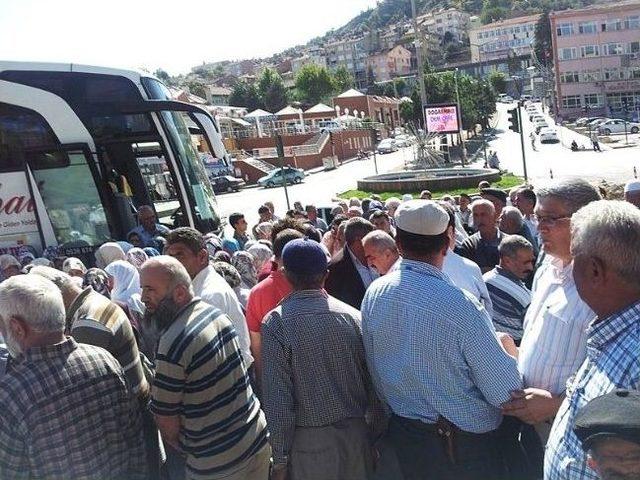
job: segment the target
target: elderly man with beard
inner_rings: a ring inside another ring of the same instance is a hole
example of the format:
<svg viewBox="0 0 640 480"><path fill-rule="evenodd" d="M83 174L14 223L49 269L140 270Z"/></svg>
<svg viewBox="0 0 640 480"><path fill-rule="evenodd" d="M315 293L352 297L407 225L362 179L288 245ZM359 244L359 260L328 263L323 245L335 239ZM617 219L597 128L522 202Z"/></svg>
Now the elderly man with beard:
<svg viewBox="0 0 640 480"><path fill-rule="evenodd" d="M173 464L169 468L176 473L173 478L242 480L268 480L270 448L267 442L266 420L251 387L235 330L229 318L220 311L194 296L189 274L179 261L169 256L157 256L146 262L141 271L142 299L151 317L161 333L156 354L156 374L152 392L151 408L164 440L176 451L184 456L187 465Z"/></svg>

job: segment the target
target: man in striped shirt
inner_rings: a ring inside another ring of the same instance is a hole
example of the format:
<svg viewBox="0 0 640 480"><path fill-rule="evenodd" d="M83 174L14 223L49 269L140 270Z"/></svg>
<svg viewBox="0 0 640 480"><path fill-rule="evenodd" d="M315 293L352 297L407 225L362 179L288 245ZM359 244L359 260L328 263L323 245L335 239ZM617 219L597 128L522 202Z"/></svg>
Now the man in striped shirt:
<svg viewBox="0 0 640 480"><path fill-rule="evenodd" d="M117 305L90 287L83 289L66 273L49 267L37 266L30 270L29 275L39 275L53 282L61 292L65 303L66 315L66 330L78 342L102 347L114 356L121 365L132 392L143 402L147 401L150 390L150 386L145 378L140 356L132 326L124 311Z"/></svg>
<svg viewBox="0 0 640 480"><path fill-rule="evenodd" d="M267 442L266 420L249 382L246 366L243 361L237 335L231 322L225 314L194 296L189 274L178 260L167 256L157 256L146 262L141 271L142 300L162 333L156 351L156 374L152 390L151 408L163 438L171 447L186 456L186 465L178 475L189 480L207 479L244 480L268 480L270 448Z"/></svg>
<svg viewBox="0 0 640 480"><path fill-rule="evenodd" d="M487 286L493 307L492 318L495 327L498 332L504 332L510 334L518 346L522 338L524 317L531 300L531 294L523 282L532 272L534 259L533 248L529 241L518 235L512 235L502 240L499 246L500 263L492 270L484 274L483 278Z"/></svg>
<svg viewBox="0 0 640 480"><path fill-rule="evenodd" d="M535 212L544 251L550 259L539 268L533 283L531 303L525 317L523 338L518 352L518 364L526 387L524 391L514 392L512 401L503 408L505 414L516 416L527 423L534 424L544 444L547 439L551 424L564 398L567 380L575 373L586 357L587 347L587 327L596 315L579 296L573 276L573 258L570 250L571 238L570 224L573 214L588 203L601 199L598 190L584 180L576 179L553 184L538 191Z"/></svg>

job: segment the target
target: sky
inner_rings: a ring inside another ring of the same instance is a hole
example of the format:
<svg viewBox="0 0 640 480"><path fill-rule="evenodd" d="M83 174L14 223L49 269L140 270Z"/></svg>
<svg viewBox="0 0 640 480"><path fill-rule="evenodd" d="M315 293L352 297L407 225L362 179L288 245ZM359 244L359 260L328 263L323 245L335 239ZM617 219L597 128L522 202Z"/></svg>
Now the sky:
<svg viewBox="0 0 640 480"><path fill-rule="evenodd" d="M125 68L143 68L153 72L160 67L172 74L187 73L191 68L204 62L265 57L307 41L343 25L363 10L376 5L376 0L177 0L171 2L163 0L0 0L0 60L67 62Z"/></svg>

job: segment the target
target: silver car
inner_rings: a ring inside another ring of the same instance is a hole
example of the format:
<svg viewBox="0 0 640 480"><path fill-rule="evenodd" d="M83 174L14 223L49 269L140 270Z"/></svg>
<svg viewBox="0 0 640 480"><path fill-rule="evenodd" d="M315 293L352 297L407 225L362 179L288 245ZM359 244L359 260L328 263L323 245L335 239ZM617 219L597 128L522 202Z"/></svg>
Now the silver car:
<svg viewBox="0 0 640 480"><path fill-rule="evenodd" d="M632 122L627 122L625 127L625 120L615 119L605 121L598 126L598 132L601 134L607 135L619 133L625 133L625 131L629 133L636 134L640 131L640 124Z"/></svg>

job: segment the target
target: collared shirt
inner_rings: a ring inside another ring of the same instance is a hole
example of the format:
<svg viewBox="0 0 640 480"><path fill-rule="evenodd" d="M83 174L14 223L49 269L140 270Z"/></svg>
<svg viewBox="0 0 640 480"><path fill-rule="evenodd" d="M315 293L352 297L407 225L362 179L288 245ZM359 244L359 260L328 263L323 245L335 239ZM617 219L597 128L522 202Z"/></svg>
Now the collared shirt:
<svg viewBox="0 0 640 480"><path fill-rule="evenodd" d="M463 211L459 209L456 212L460 220L463 225L468 225L469 223L470 218L471 214L471 211L468 207L467 209Z"/></svg>
<svg viewBox="0 0 640 480"><path fill-rule="evenodd" d="M291 448L296 427L317 427L326 426L344 419L364 417L375 396L367 368L361 334L360 313L355 309L320 290L305 290L292 293L268 315L262 329L262 353L264 362L263 383L263 400L270 431L275 463L282 463Z"/></svg>
<svg viewBox="0 0 640 480"><path fill-rule="evenodd" d="M481 270L474 262L459 255L450 249L445 257L442 270L456 287L466 291L472 295L483 305L490 317L493 312L492 301L482 276Z"/></svg>
<svg viewBox="0 0 640 480"><path fill-rule="evenodd" d="M0 479L69 479L74 478L99 479L146 479L146 463L141 418L137 399L132 396L119 364L110 354L101 348L77 343L71 337L58 344L31 348L22 355L10 361L7 372L0 380Z"/></svg>
<svg viewBox="0 0 640 480"><path fill-rule="evenodd" d="M155 237L162 236L164 237L170 233L170 229L162 224L156 224L153 231L149 231L145 229L142 225L133 228L129 234L134 233L138 235L144 247L157 247L153 240Z"/></svg>
<svg viewBox="0 0 640 480"><path fill-rule="evenodd" d="M578 295L572 272L573 263L564 267L559 259L551 257L550 261L544 262L539 268L533 283L531 303L525 316L523 337L519 350L519 368L523 376L525 386L544 389L557 396L565 391L567 379L575 373L586 357L586 329L596 315Z"/></svg>
<svg viewBox="0 0 640 480"><path fill-rule="evenodd" d="M524 317L528 307L531 302L531 293L520 279L508 271L498 266L492 270L484 274L483 278L486 283L487 288L492 300L493 308L493 313L492 318L496 331L508 333L516 340L521 340L523 333L523 325Z"/></svg>
<svg viewBox="0 0 640 480"><path fill-rule="evenodd" d="M495 267L499 262L498 244L508 235L496 229L496 237L492 239L486 239L481 236L480 232L477 232L467 238L455 252L475 262L480 268L483 273Z"/></svg>
<svg viewBox="0 0 640 480"><path fill-rule="evenodd" d="M598 475L586 465L587 459L580 442L573 431L576 413L593 399L619 388L634 390L640 389L640 302L637 302L603 320L594 322L588 329L587 356L572 382L568 384L567 395L556 417L549 439L545 455L545 480L599 479Z"/></svg>
<svg viewBox="0 0 640 480"><path fill-rule="evenodd" d="M253 362L253 358L250 349L250 342L247 324L238 299L234 291L220 275L215 270L210 264L198 273L192 280L192 285L194 290L194 294L210 305L222 311L231 321L236 330L242 353L248 369Z"/></svg>
<svg viewBox="0 0 640 480"><path fill-rule="evenodd" d="M374 269L362 264L360 261L347 246L346 248L355 267L364 285L365 289L369 287L372 282L380 276Z"/></svg>
<svg viewBox="0 0 640 480"><path fill-rule="evenodd" d="M240 234L236 231L234 230L233 238L238 242L240 249L240 250L244 250L245 248L246 243L251 239L249 235L245 233L246 234Z"/></svg>
<svg viewBox="0 0 640 480"><path fill-rule="evenodd" d="M260 282L252 288L249 294L246 311L246 318L249 332L261 333L262 323L266 315L279 304L281 300L291 293L292 287L282 271L277 269L272 271L267 278Z"/></svg>
<svg viewBox="0 0 640 480"><path fill-rule="evenodd" d="M311 224L317 229L323 231L321 232L325 232L329 229L326 223L322 218L318 217L317 217L315 221L310 221Z"/></svg>
<svg viewBox="0 0 640 480"><path fill-rule="evenodd" d="M249 458L263 449L267 443L266 421L259 402L253 393L239 346L237 335L231 322L221 311L196 298L181 310L160 338L156 359L156 374L152 391L151 411L158 415L180 417L179 441L181 449L187 456L187 480L224 478L243 466Z"/></svg>
<svg viewBox="0 0 640 480"><path fill-rule="evenodd" d="M496 429L502 420L500 405L510 399L510 392L522 387L515 360L507 354L498 343L490 318L475 299L450 283L449 279L440 270L426 263L403 259L399 268L375 281L367 291L362 305L363 339L370 372L380 398L385 401L396 415L434 424L440 414L467 432L484 433Z"/></svg>
<svg viewBox="0 0 640 480"><path fill-rule="evenodd" d="M117 305L102 295L94 291L91 287L87 287L73 302L67 312L67 323L69 331L76 341L104 348L118 360L124 371L125 376L131 388L132 392L136 394L142 390L143 395L148 395L149 386L145 378L136 339L130 322L124 311Z"/></svg>

